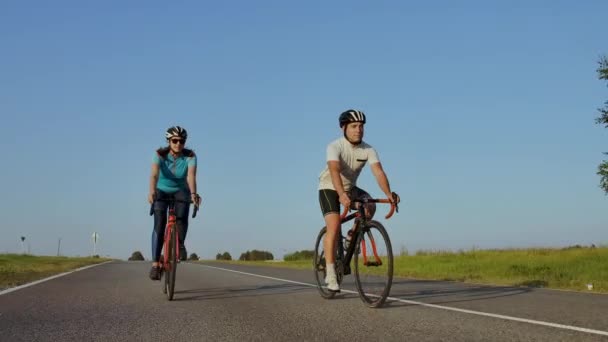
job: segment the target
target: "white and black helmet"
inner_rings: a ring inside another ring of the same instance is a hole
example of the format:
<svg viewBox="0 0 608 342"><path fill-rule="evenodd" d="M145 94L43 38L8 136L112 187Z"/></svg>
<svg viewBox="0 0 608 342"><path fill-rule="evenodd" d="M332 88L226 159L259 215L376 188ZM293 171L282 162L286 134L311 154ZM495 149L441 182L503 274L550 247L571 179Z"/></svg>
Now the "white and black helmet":
<svg viewBox="0 0 608 342"><path fill-rule="evenodd" d="M366 118L365 114L361 111L350 109L340 114L339 123L341 128L345 126L347 124L353 122L362 122L364 125L366 122Z"/></svg>
<svg viewBox="0 0 608 342"><path fill-rule="evenodd" d="M179 126L173 126L169 128L168 128L165 134L167 140L178 137L179 138L181 138L185 140L187 139L187 130Z"/></svg>

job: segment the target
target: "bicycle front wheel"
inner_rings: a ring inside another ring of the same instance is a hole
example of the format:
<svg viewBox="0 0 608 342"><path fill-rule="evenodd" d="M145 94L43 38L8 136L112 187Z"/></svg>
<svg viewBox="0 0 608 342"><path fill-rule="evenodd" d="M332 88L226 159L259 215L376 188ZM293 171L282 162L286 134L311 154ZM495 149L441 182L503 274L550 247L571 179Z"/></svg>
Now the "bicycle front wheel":
<svg viewBox="0 0 608 342"><path fill-rule="evenodd" d="M363 302L370 307L374 308L382 306L389 294L392 283L393 275L393 260L392 247L388 234L382 224L376 221L372 220L362 229L357 238L357 244L354 256L355 280L358 292Z"/></svg>
<svg viewBox="0 0 608 342"><path fill-rule="evenodd" d="M172 300L174 295L175 283L176 279L177 259L176 255L177 253L177 230L174 224L171 228L171 232L168 245L169 246L168 251L169 271L166 276L167 280L166 282L167 286L167 294L168 300Z"/></svg>

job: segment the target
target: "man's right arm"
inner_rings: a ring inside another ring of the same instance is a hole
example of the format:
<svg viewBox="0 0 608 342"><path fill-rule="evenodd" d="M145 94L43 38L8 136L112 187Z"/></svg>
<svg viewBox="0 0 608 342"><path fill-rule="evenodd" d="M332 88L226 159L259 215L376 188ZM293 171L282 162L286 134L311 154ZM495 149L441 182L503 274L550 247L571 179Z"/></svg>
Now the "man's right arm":
<svg viewBox="0 0 608 342"><path fill-rule="evenodd" d="M350 207L351 201L344 189L340 173L340 161L329 160L327 163L333 186L339 197L339 200L342 205L346 207Z"/></svg>
<svg viewBox="0 0 608 342"><path fill-rule="evenodd" d="M340 165L339 161L335 161L331 160L327 162L329 171L334 188L340 197L344 192L344 189L342 181L340 174Z"/></svg>

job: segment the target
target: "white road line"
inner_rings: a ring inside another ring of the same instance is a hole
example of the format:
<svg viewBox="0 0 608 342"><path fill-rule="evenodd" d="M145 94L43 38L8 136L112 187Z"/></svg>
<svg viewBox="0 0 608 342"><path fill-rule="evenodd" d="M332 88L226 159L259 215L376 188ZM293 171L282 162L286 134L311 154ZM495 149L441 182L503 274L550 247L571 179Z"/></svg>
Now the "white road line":
<svg viewBox="0 0 608 342"><path fill-rule="evenodd" d="M113 261L107 261L105 262L86 266L73 270L59 274L55 275L42 279L25 284L0 291L0 295L8 294L9 293L15 291L31 286L44 282L57 278L76 272L83 270L101 265L112 262Z"/></svg>
<svg viewBox="0 0 608 342"><path fill-rule="evenodd" d="M402 299L394 297L389 297L386 299L393 301L409 304L464 313L507 320L532 324L550 327L599 335L608 336L608 331L604 331L579 327L542 321L489 313L452 307L432 304L421 302ZM199 265L204 267L242 274L256 277L269 279L278 281L314 287L318 285L267 276L252 273L244 272L223 268L205 265ZM341 289L341 292L356 294L359 294L355 291Z"/></svg>

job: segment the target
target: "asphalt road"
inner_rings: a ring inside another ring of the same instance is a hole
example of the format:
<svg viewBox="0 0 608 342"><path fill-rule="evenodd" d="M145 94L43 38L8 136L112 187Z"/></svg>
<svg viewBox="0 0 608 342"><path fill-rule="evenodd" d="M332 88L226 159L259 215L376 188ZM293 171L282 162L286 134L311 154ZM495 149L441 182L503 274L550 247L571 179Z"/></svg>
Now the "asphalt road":
<svg viewBox="0 0 608 342"><path fill-rule="evenodd" d="M169 303L161 291L161 283L148 280L149 262L112 262L73 273L8 293L0 294L0 341L240 341L559 341L608 341L608 295L578 293L552 290L468 285L454 282L421 281L396 278L387 304L382 309L368 309L359 298L351 276L347 277L343 292L330 301L321 298L316 289L311 271L211 263L201 264L181 263L178 269L175 299Z"/></svg>

